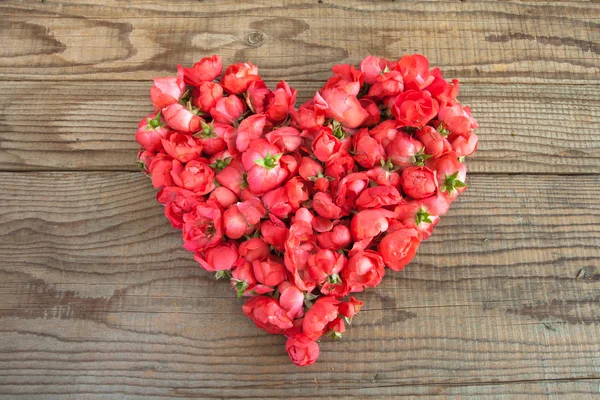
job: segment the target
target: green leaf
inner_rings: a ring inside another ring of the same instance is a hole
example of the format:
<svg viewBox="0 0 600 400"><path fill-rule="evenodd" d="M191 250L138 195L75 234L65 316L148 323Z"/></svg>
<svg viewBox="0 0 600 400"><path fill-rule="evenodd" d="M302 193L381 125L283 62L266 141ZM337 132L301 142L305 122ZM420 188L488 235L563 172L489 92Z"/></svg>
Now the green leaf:
<svg viewBox="0 0 600 400"><path fill-rule="evenodd" d="M338 340L342 339L342 333L334 331L332 333L332 337L334 340Z"/></svg>

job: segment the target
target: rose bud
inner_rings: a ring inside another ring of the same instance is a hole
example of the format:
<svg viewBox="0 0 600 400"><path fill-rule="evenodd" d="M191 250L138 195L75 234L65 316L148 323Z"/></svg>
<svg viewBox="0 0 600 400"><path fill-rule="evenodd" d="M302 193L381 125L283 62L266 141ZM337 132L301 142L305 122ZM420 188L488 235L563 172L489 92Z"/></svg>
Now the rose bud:
<svg viewBox="0 0 600 400"><path fill-rule="evenodd" d="M354 154L354 158L358 164L359 164L363 167L368 169L373 167L380 162L381 159L385 159L386 155L382 145L370 136L368 131L366 128L361 130L353 136L352 141Z"/></svg>
<svg viewBox="0 0 600 400"><path fill-rule="evenodd" d="M272 97L270 99L265 113L269 120L275 123L283 121L287 118L290 109L292 109L296 100L297 91L289 87L286 81L280 81L277 85Z"/></svg>
<svg viewBox="0 0 600 400"><path fill-rule="evenodd" d="M184 243L183 247L189 251L196 253L197 252L214 246L218 244L222 237L222 215L218 205L211 201L197 205L195 209L188 213L184 214L183 219L182 235Z"/></svg>
<svg viewBox="0 0 600 400"><path fill-rule="evenodd" d="M438 188L436 178L436 174L427 167L423 167L413 166L414 167L409 167L403 170L401 175L402 183L402 188L405 194L415 199L421 199L435 194Z"/></svg>
<svg viewBox="0 0 600 400"><path fill-rule="evenodd" d="M442 71L438 67L434 67L430 72L434 79L432 83L425 88L432 94L432 96L439 101L446 100L455 100L458 95L459 91L459 84L458 80L454 79L452 80L452 84L448 83L442 76Z"/></svg>
<svg viewBox="0 0 600 400"><path fill-rule="evenodd" d="M240 244L238 251L240 256L245 258L246 261L251 262L263 259L269 256L270 252L269 246L262 239L258 238L252 238Z"/></svg>
<svg viewBox="0 0 600 400"><path fill-rule="evenodd" d="M338 308L339 314L349 319L352 319L356 313L360 312L360 308L365 304L362 301L358 300L352 296L351 296L349 301L345 302L341 302Z"/></svg>
<svg viewBox="0 0 600 400"><path fill-rule="evenodd" d="M261 235L264 241L268 244L272 246L279 251L283 251L286 240L288 236L289 229L282 223L277 223L270 220L266 220L261 225Z"/></svg>
<svg viewBox="0 0 600 400"><path fill-rule="evenodd" d="M273 214L279 218L283 219L287 219L289 215L293 210L288 198L285 187L280 187L264 194L261 199L265 207L269 213Z"/></svg>
<svg viewBox="0 0 600 400"><path fill-rule="evenodd" d="M460 103L453 101L446 101L446 100L441 103L439 110L438 118L441 122L444 128L455 134L466 135L470 133L479 126L477 122L472 115L469 107L463 107Z"/></svg>
<svg viewBox="0 0 600 400"><path fill-rule="evenodd" d="M322 285L327 279L331 280L331 283L342 283L338 275L346 265L347 259L343 255L328 249L321 249L310 256L308 260L308 274L312 280Z"/></svg>
<svg viewBox="0 0 600 400"><path fill-rule="evenodd" d="M331 177L334 179L333 183L335 183L335 180L340 180L350 173L356 171L355 161L349 154L341 153L336 154L332 155L331 159L327 161L325 168L325 176Z"/></svg>
<svg viewBox="0 0 600 400"><path fill-rule="evenodd" d="M148 167L149 172L151 176L152 183L155 188L165 187L174 185L173 179L171 173L173 166L173 161L171 157L165 154L160 153L155 156L152 160Z"/></svg>
<svg viewBox="0 0 600 400"><path fill-rule="evenodd" d="M431 236L433 229L440 220L439 216L435 215L420 201L411 201L404 204L399 205L395 208L396 218L399 224L399 229L410 228L416 229L419 233L422 240L425 240ZM398 230L390 228L387 232Z"/></svg>
<svg viewBox="0 0 600 400"><path fill-rule="evenodd" d="M236 143L236 147L239 152L243 152L247 150L252 141L261 137L267 123L266 118L264 114L256 114L244 119L240 124L237 131Z"/></svg>
<svg viewBox="0 0 600 400"><path fill-rule="evenodd" d="M464 157L472 154L477 148L478 142L478 138L476 134L472 133L465 135L455 135L453 134L449 136L451 146L458 157Z"/></svg>
<svg viewBox="0 0 600 400"><path fill-rule="evenodd" d="M435 171L439 189L442 194L452 200L453 200L466 189L466 166L458 160L457 155L453 153L449 153L435 160L427 160L427 167Z"/></svg>
<svg viewBox="0 0 600 400"><path fill-rule="evenodd" d="M368 187L369 183L369 179L367 175L361 172L362 173L351 173L344 177L338 184L335 197L335 203L342 208L344 214L349 213L354 207L355 201L362 191Z"/></svg>
<svg viewBox="0 0 600 400"><path fill-rule="evenodd" d="M362 73L365 83L371 85L375 83L382 72L387 65L388 61L371 55L364 58L361 62L359 67Z"/></svg>
<svg viewBox="0 0 600 400"><path fill-rule="evenodd" d="M331 128L326 127L322 127L319 132L316 136L311 146L313 152L315 157L319 160L323 162L328 161L330 157L334 154L338 153L342 147L342 143L334 136L333 136Z"/></svg>
<svg viewBox="0 0 600 400"><path fill-rule="evenodd" d="M201 161L193 160L184 165L177 160L173 160L173 167L171 171L171 175L175 184L180 187L201 194L207 194L214 189L214 172L210 167Z"/></svg>
<svg viewBox="0 0 600 400"><path fill-rule="evenodd" d="M211 192L209 198L214 200L224 209L226 209L232 205L238 202L238 197L229 189L224 186L218 186Z"/></svg>
<svg viewBox="0 0 600 400"><path fill-rule="evenodd" d="M140 148L138 152L137 159L137 165L141 170L144 174L149 174L149 166L154 159L156 155L154 152L149 151L142 148Z"/></svg>
<svg viewBox="0 0 600 400"><path fill-rule="evenodd" d="M201 123L202 129L193 136L197 138L201 141L203 147L202 151L204 155L211 156L224 151L227 149L227 144L224 139L227 135L233 133L229 131L235 131L234 127L229 125L212 122L209 124Z"/></svg>
<svg viewBox="0 0 600 400"><path fill-rule="evenodd" d="M213 119L217 122L228 124L232 125L238 121L247 108L245 104L238 96L221 97L215 104L214 108L210 109L210 113Z"/></svg>
<svg viewBox="0 0 600 400"><path fill-rule="evenodd" d="M197 139L193 136L176 132L172 132L167 138L161 140L165 152L172 157L182 163L186 163L199 157L202 151L202 146L201 141Z"/></svg>
<svg viewBox="0 0 600 400"><path fill-rule="evenodd" d="M135 137L136 141L145 149L152 152L157 152L163 149L161 140L167 137L171 131L165 124L163 120L162 122L160 113L152 113L140 121Z"/></svg>
<svg viewBox="0 0 600 400"><path fill-rule="evenodd" d="M232 205L224 213L223 218L226 235L232 239L237 239L245 234L249 234L253 232L255 227L265 215L266 211L259 199L255 198Z"/></svg>
<svg viewBox="0 0 600 400"><path fill-rule="evenodd" d="M250 168L247 173L247 180L248 186L251 192L256 195L261 195L281 185L288 177L289 173L284 169L282 167L279 161L282 155L280 154L271 154L267 151L264 155L264 158L254 159L255 165Z"/></svg>
<svg viewBox="0 0 600 400"><path fill-rule="evenodd" d="M215 247L213 247L205 251L204 254L200 253L195 254L194 258L201 266L201 267L210 272L229 270L233 268L234 264L239 258L236 245L234 242L225 242Z"/></svg>
<svg viewBox="0 0 600 400"><path fill-rule="evenodd" d="M389 226L388 218L394 218L395 216L394 212L383 209L369 209L358 212L352 219L350 225L350 229L352 236L355 241L360 241L364 239L372 238L387 230Z"/></svg>
<svg viewBox="0 0 600 400"><path fill-rule="evenodd" d="M341 302L332 296L324 296L318 298L310 309L305 314L302 326L303 333L308 337L314 340L319 339L325 332L327 325L338 316L338 305Z"/></svg>
<svg viewBox="0 0 600 400"><path fill-rule="evenodd" d="M224 76L222 77L221 84L228 93L233 94L239 94L245 92L249 87L252 82L262 80L258 74L258 68L250 63L238 63L229 66L226 70Z"/></svg>
<svg viewBox="0 0 600 400"><path fill-rule="evenodd" d="M400 229L386 235L381 241L378 246L378 251L386 265L390 268L396 271L402 270L414 257L421 241L418 233L416 229Z"/></svg>
<svg viewBox="0 0 600 400"><path fill-rule="evenodd" d="M325 111L327 107L326 103L318 104L312 99L302 105L297 111L293 107L289 111L293 120L299 129L309 131L316 130L324 124L325 120Z"/></svg>
<svg viewBox="0 0 600 400"><path fill-rule="evenodd" d="M292 127L281 127L270 132L265 135L265 137L270 143L275 145L279 147L282 151L288 152L292 152L296 150L302 143L302 138L299 131Z"/></svg>
<svg viewBox="0 0 600 400"><path fill-rule="evenodd" d="M422 90L431 84L435 78L430 74L429 67L429 62L427 58L419 54L413 55L405 55L398 61L397 68L402 74L404 85L407 90Z"/></svg>
<svg viewBox="0 0 600 400"><path fill-rule="evenodd" d="M317 191L326 192L328 191L330 184L330 182L328 178L323 177L315 180L313 187L313 190Z"/></svg>
<svg viewBox="0 0 600 400"><path fill-rule="evenodd" d="M317 343L306 336L306 335L299 333L289 337L286 342L286 350L291 360L295 365L303 367L304 366L308 366L314 364L318 358L319 354L319 347Z"/></svg>
<svg viewBox="0 0 600 400"><path fill-rule="evenodd" d="M222 70L222 64L221 57L217 55L213 55L212 57L207 57L194 64L192 68L183 68L185 83L196 87L201 86L202 83L213 80L221 74Z"/></svg>
<svg viewBox="0 0 600 400"><path fill-rule="evenodd" d="M303 316L304 301L304 293L298 288L294 285L288 281L284 281L278 285L278 290L280 294L279 301L280 306L285 310L289 318L292 319L299 318Z"/></svg>
<svg viewBox="0 0 600 400"><path fill-rule="evenodd" d="M373 100L366 98L361 98L359 101L361 105L367 112L368 116L362 124L362 126L369 127L374 126L378 124L381 118L381 114L377 104Z"/></svg>
<svg viewBox="0 0 600 400"><path fill-rule="evenodd" d="M191 211L204 200L200 194L178 187L172 186L168 186L159 191L157 195L157 200L166 207L165 208L164 212L173 227L177 229L181 229L183 225L183 215Z"/></svg>
<svg viewBox="0 0 600 400"><path fill-rule="evenodd" d="M339 339L343 336L342 335L345 331L345 326L344 321L340 318L338 317L328 324L328 325L327 329L332 333L334 340Z"/></svg>
<svg viewBox="0 0 600 400"><path fill-rule="evenodd" d="M309 209L302 207L297 210L294 216L293 221L293 222L298 221L303 221L309 224L312 224L312 220L314 219L314 216Z"/></svg>
<svg viewBox="0 0 600 400"><path fill-rule="evenodd" d="M398 133L398 129L400 128L398 121L394 120L386 120L381 123L373 128L369 131L370 136L385 147L392 141L395 139Z"/></svg>
<svg viewBox="0 0 600 400"><path fill-rule="evenodd" d="M364 251L357 251L349 258L347 266L342 271L342 276L346 284L350 289L351 292L362 292L365 287L375 287L380 283L385 273L385 269L383 261L379 254L370 250Z"/></svg>
<svg viewBox="0 0 600 400"><path fill-rule="evenodd" d="M377 77L377 81L375 83L369 90L368 95L380 99L384 97L392 96L396 96L401 93L404 89L403 79L401 73L397 71L392 70L382 74Z"/></svg>
<svg viewBox="0 0 600 400"><path fill-rule="evenodd" d="M321 97L328 107L326 111L326 116L334 119L339 122L342 126L349 128L355 128L360 126L369 116L366 110L361 105L356 96L342 89L334 88L326 88L321 93L317 92L315 96Z"/></svg>
<svg viewBox="0 0 600 400"><path fill-rule="evenodd" d="M306 201L310 199L309 190L306 184L298 177L294 177L287 182L286 182L284 186L289 204L293 210L300 208L301 204Z"/></svg>
<svg viewBox="0 0 600 400"><path fill-rule="evenodd" d="M287 270L291 273L293 282L299 289L310 292L316 287L315 283L310 281L310 277L307 275L306 270L308 263L308 259L317 249L315 242L315 237L311 225L303 221L295 221L290 227L289 233L285 242L284 262Z"/></svg>
<svg viewBox="0 0 600 400"><path fill-rule="evenodd" d="M213 82L203 82L198 89L194 91L194 105L199 109L206 113L210 113L213 108L215 108L216 104L223 98L223 89L221 85L217 83Z"/></svg>
<svg viewBox="0 0 600 400"><path fill-rule="evenodd" d="M178 77L171 77L155 78L153 87L150 90L150 97L155 109L160 110L170 105L177 103L185 91L186 87L184 81L183 70L178 68Z"/></svg>
<svg viewBox="0 0 600 400"><path fill-rule="evenodd" d="M398 187L400 184L400 175L396 172L392 171L387 167L376 167L367 171L366 173L369 178L374 181L377 185L382 186L389 186ZM391 169L393 166L390 161ZM381 162L385 165L387 163Z"/></svg>
<svg viewBox="0 0 600 400"><path fill-rule="evenodd" d="M246 103L253 113L258 114L262 114L264 113L272 93L270 90L262 80L258 80L251 83L246 93Z"/></svg>
<svg viewBox="0 0 600 400"><path fill-rule="evenodd" d="M318 192L313 195L312 206L315 212L321 216L330 219L339 219L342 215L342 209L333 203L331 196L327 193L323 192Z"/></svg>
<svg viewBox="0 0 600 400"><path fill-rule="evenodd" d="M421 129L415 133L415 138L419 141L424 145L424 153L428 154L433 158L438 158L449 151L451 147L447 140L436 130L430 126L426 126Z"/></svg>
<svg viewBox="0 0 600 400"><path fill-rule="evenodd" d="M186 107L179 103L175 103L162 110L164 118L169 126L175 130L184 133L193 133L201 129L201 124L204 120L191 112Z"/></svg>
<svg viewBox="0 0 600 400"><path fill-rule="evenodd" d="M221 161L216 160L211 163L212 168L223 166L223 167L217 174L215 178L218 183L226 187L236 194L239 197L242 193L241 187L245 186L244 170L241 163L234 161L230 158L228 162L226 158Z"/></svg>
<svg viewBox="0 0 600 400"><path fill-rule="evenodd" d="M426 91L421 92L413 90L409 90L400 94L395 100L391 108L392 113L402 126L420 127L425 126L429 121L435 117L438 112L439 106L438 102L432 98L430 93Z"/></svg>
<svg viewBox="0 0 600 400"><path fill-rule="evenodd" d="M263 260L254 260L252 263L254 274L258 282L259 282L265 285L273 287L278 285L286 279L286 270L284 266L281 262L277 262L278 258L274 257L270 257Z"/></svg>
<svg viewBox="0 0 600 400"><path fill-rule="evenodd" d="M360 89L364 82L363 76L361 71L356 69L354 65L346 64L337 64L332 67L333 77L329 78L324 88L337 88L342 89L348 93L357 96L360 90Z"/></svg>
<svg viewBox="0 0 600 400"><path fill-rule="evenodd" d="M273 290L262 290L262 285L257 288L257 282L254 276L251 263L247 262L241 258L237 260L232 271L232 278L230 281L231 285L236 291L238 298L240 298L244 296L251 297L257 294L261 294L268 293ZM257 293L256 289L261 293Z"/></svg>
<svg viewBox="0 0 600 400"><path fill-rule="evenodd" d="M334 228L333 227L333 222L330 220L326 218L319 216L316 217L311 220L311 225L315 231L320 233L329 231Z"/></svg>
<svg viewBox="0 0 600 400"><path fill-rule="evenodd" d="M386 146L386 152L392 164L402 168L412 166L415 160L415 157L422 152L423 147L422 143L403 132L399 132L395 139Z"/></svg>
<svg viewBox="0 0 600 400"><path fill-rule="evenodd" d="M271 297L261 296L256 296L247 301L245 305L242 308L243 312L252 320L258 328L262 329L271 334L282 334L286 330L293 326L292 321L288 317L284 309L280 307L277 301Z"/></svg>
<svg viewBox="0 0 600 400"><path fill-rule="evenodd" d="M402 201L402 197L396 188L392 186L376 186L374 187L370 187L361 192L360 196L357 199L355 204L358 209L374 209L398 204Z"/></svg>
<svg viewBox="0 0 600 400"><path fill-rule="evenodd" d="M322 164L315 160L309 157L302 157L299 169L299 175L303 178L308 181L312 181L316 179L320 175L322 175L323 169Z"/></svg>

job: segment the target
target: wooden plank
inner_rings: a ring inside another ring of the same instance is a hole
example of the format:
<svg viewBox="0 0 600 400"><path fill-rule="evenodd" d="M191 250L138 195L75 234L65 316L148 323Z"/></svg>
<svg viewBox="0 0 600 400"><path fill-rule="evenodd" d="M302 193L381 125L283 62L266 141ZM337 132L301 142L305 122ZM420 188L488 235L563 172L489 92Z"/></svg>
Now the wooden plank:
<svg viewBox="0 0 600 400"><path fill-rule="evenodd" d="M5 110L0 116L0 170L136 170L135 161L138 147L134 140L134 134L139 120L151 110L148 94L150 83L142 82L36 82L0 82L0 108ZM600 139L595 121L600 121L600 90L595 85L495 85L467 84L462 86L460 100L470 105L481 126L477 132L480 138L480 146L476 154L468 160L469 170L478 173L549 173L553 174L600 173ZM320 86L315 83L291 82L300 92L300 103L314 94Z"/></svg>
<svg viewBox="0 0 600 400"><path fill-rule="evenodd" d="M0 260L0 393L7 398L72 398L102 394L106 398L252 398L363 397L392 398L402 394L415 397L453 396L478 398L503 394L536 398L594 398L598 393L599 374L600 296L600 210L597 206L598 176L573 176L567 181L550 176L473 176L467 191L422 246L416 260L401 273L389 273L379 287L359 295L367 304L340 342L323 341L321 358L313 368L297 369L286 358L281 337L266 335L245 318L228 285L212 280L181 247L178 233L170 227L154 197L154 191L145 177L129 172L0 173Z"/></svg>
<svg viewBox="0 0 600 400"><path fill-rule="evenodd" d="M0 3L1 22L0 79L40 79L44 80L89 79L145 80L170 72L177 63L189 64L210 53L222 54L226 62L249 60L259 65L266 78L277 79L323 81L334 63L357 63L367 54L396 58L406 53L421 52L451 75L467 82L572 83L597 82L600 71L600 5L596 2L513 2L466 1L448 2L417 1L304 0L220 1L217 8L214 2L183 1L167 2L156 0L128 3L126 8L119 0L102 2L86 0L26 2L11 0Z"/></svg>

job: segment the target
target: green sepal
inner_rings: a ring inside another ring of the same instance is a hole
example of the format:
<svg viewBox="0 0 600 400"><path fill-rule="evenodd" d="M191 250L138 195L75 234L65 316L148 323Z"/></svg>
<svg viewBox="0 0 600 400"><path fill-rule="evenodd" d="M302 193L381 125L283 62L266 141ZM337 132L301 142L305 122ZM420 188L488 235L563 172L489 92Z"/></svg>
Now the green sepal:
<svg viewBox="0 0 600 400"><path fill-rule="evenodd" d="M459 188L467 187L467 185L463 182L456 178L458 178L459 171L457 171L451 175L446 175L444 180L444 184L442 186L440 190L443 192L447 191L448 193L452 193Z"/></svg>
<svg viewBox="0 0 600 400"><path fill-rule="evenodd" d="M231 272L228 270L220 270L215 273L215 279L218 280L224 278L232 279L231 278Z"/></svg>
<svg viewBox="0 0 600 400"><path fill-rule="evenodd" d="M424 208L420 208L418 212L416 214L416 224L417 226L421 224L422 223L432 223L431 216Z"/></svg>
<svg viewBox="0 0 600 400"><path fill-rule="evenodd" d="M163 126L160 121L161 116L161 112L159 111L153 119L151 118L147 118L148 125L153 129L156 129Z"/></svg>

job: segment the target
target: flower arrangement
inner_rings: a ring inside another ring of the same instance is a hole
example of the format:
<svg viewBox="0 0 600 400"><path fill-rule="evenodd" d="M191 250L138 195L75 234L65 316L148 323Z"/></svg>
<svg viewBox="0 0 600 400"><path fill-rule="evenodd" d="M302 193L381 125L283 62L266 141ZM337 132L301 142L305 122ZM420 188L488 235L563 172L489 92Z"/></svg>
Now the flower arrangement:
<svg viewBox="0 0 600 400"><path fill-rule="evenodd" d="M319 354L318 340L326 334L339 339L363 303L351 295L379 285L387 270L400 271L413 259L422 240L427 239L452 202L466 189L466 169L463 160L477 149L476 122L469 109L457 101L459 83L445 81L439 68L430 69L428 60L419 54L404 56L396 62L368 55L357 68L351 65L334 65L333 74L311 100L295 108L296 92L283 80L271 91L261 79L257 67L248 62L229 65L223 74L220 56L204 58L190 68L179 67L176 77L156 78L149 94L155 110L140 122L135 137L140 146L139 165L159 191L157 197L173 227L182 231L183 245L203 268L228 281L239 298L248 297L242 311L267 333L287 336L286 351L297 366L313 365Z"/></svg>

